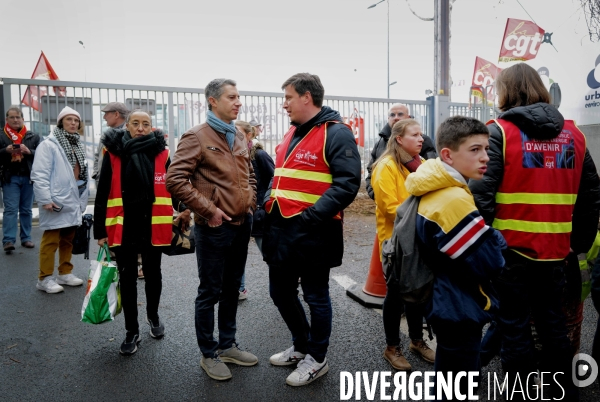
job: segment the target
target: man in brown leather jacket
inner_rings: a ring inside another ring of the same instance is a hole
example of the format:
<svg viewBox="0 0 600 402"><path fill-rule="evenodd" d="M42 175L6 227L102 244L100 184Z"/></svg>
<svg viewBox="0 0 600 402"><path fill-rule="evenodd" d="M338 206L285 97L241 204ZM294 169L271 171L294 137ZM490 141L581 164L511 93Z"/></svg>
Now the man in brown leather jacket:
<svg viewBox="0 0 600 402"><path fill-rule="evenodd" d="M195 226L194 231L200 283L195 304L195 322L197 339L202 355L201 366L212 379L225 380L231 378L231 373L225 362L246 366L255 365L258 361L255 355L239 350L235 341L238 291L246 262L252 222L252 213L256 206L256 183L245 138L242 133L237 131L233 122L237 117L241 104L235 81L227 79L215 79L204 88L208 107L207 122L193 127L182 136L167 174L166 183L168 191L183 202L194 212ZM219 340L214 340L214 305L219 302Z"/></svg>

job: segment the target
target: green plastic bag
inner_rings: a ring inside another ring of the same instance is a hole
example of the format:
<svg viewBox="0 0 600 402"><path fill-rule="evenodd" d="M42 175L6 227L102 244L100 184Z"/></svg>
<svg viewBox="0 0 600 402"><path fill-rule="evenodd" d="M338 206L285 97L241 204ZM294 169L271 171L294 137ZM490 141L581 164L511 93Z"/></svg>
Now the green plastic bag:
<svg viewBox="0 0 600 402"><path fill-rule="evenodd" d="M100 324L105 322L114 320L114 317L120 313L122 308L121 303L118 268L111 261L107 245L105 244L100 248L96 261L91 261L88 279L87 289L82 308L82 321L93 324ZM107 261L103 261L103 254L105 254Z"/></svg>
<svg viewBox="0 0 600 402"><path fill-rule="evenodd" d="M581 301L584 301L591 292L591 275L593 266L598 256L600 248L600 230L597 234L594 242L591 249L589 250L587 254L582 254L578 255L578 257L581 275L582 289L582 294Z"/></svg>

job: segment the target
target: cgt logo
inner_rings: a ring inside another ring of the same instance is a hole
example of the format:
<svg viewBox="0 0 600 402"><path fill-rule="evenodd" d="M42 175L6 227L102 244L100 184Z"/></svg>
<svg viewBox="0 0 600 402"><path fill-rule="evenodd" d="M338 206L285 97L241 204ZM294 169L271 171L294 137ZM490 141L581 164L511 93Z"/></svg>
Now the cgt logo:
<svg viewBox="0 0 600 402"><path fill-rule="evenodd" d="M578 353L580 354L575 355L572 361L572 379L575 386L580 387L586 387L590 385L595 381L598 376L598 366L594 358L589 355L582 353Z"/></svg>

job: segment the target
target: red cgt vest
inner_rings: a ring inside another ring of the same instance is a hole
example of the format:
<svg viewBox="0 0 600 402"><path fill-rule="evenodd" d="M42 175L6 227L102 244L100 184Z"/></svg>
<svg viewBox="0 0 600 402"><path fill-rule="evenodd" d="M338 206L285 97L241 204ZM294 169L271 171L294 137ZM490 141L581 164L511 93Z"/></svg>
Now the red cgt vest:
<svg viewBox="0 0 600 402"><path fill-rule="evenodd" d="M586 141L584 136L571 120L566 120L562 132L555 139L544 141L531 139L514 124L506 120L499 119L488 122L495 122L501 129L503 136L504 162L504 176L496 195L496 214L492 226L500 231L505 238L510 249L530 259L544 261L561 260L567 257L570 247L570 237L572 229L572 215L579 187L586 147Z"/></svg>
<svg viewBox="0 0 600 402"><path fill-rule="evenodd" d="M155 159L155 173L154 186L155 200L152 206L152 214L151 227L152 231L151 242L154 246L170 245L172 236L173 207L170 194L166 189L165 181L166 177L166 170L165 166L169 156L169 150L165 148ZM105 224L108 236L108 241L109 247L118 246L122 244L123 225L124 215L121 187L121 158L116 156L109 152L112 169L112 176L111 187L109 195Z"/></svg>
<svg viewBox="0 0 600 402"><path fill-rule="evenodd" d="M325 155L325 144L327 136L327 124L340 122L332 121L313 127L307 134L295 147L286 159L285 155L296 129L293 125L285 135L282 143L277 146L275 169L270 197L265 205L265 209L269 214L276 202L283 217L289 218L302 213L306 209L316 203L326 190L331 187L332 177ZM341 219L341 214L337 213L334 219Z"/></svg>

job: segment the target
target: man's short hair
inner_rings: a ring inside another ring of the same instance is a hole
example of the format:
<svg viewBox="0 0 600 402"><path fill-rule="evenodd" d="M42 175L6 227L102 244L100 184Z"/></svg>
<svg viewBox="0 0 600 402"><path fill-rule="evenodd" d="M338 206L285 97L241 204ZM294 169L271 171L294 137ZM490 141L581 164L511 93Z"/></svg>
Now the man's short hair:
<svg viewBox="0 0 600 402"><path fill-rule="evenodd" d="M460 146L468 137L481 134L488 135L490 134L486 125L480 121L474 118L462 116L453 116L442 122L437 131L436 136L436 145L438 153L444 148L448 148L456 152Z"/></svg>
<svg viewBox="0 0 600 402"><path fill-rule="evenodd" d="M538 72L530 66L524 63L519 63L501 71L495 81L496 91L498 95L498 108L504 112L514 107L530 105L538 102L550 103L550 95L543 82Z"/></svg>
<svg viewBox="0 0 600 402"><path fill-rule="evenodd" d="M23 118L24 118L23 112L19 106L14 105L12 106L11 106L7 109L5 117L8 118L9 112L11 111L15 111L19 113L22 119Z"/></svg>
<svg viewBox="0 0 600 402"><path fill-rule="evenodd" d="M307 73L298 73L289 78L283 83L282 87L283 91L290 84L298 94L302 95L308 92L310 93L315 106L320 108L323 104L325 90L318 76Z"/></svg>
<svg viewBox="0 0 600 402"><path fill-rule="evenodd" d="M220 79L215 79L210 82L205 88L205 97L209 110L212 110L212 106L209 101L210 96L211 97L217 100L220 98L224 91L224 86L229 85L236 86L236 82L234 80L222 78L218 78Z"/></svg>

